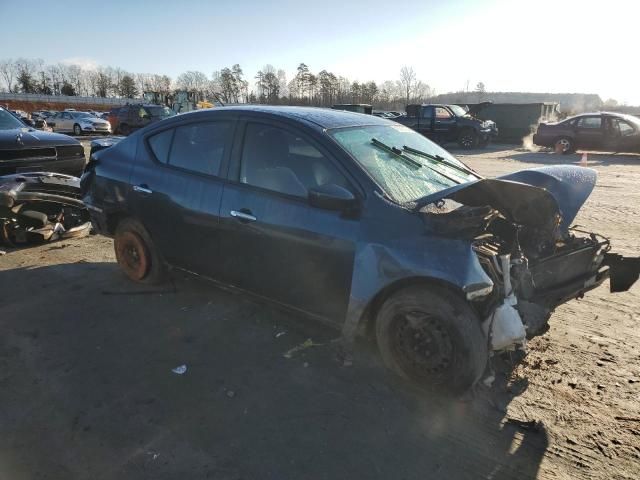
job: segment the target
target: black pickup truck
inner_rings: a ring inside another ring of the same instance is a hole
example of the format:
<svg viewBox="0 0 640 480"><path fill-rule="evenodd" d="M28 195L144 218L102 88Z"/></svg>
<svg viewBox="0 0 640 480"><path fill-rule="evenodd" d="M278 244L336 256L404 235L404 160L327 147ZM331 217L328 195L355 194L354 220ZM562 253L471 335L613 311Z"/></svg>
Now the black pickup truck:
<svg viewBox="0 0 640 480"><path fill-rule="evenodd" d="M457 105L425 104L420 105L416 104L408 105L406 109L407 116L399 117L394 120L413 129L434 141L441 144L452 142L457 142L462 148L469 149L480 146L484 147L494 138L498 136L498 129L494 121L488 120L483 121L475 117L473 114L488 103L479 104L468 110L461 106Z"/></svg>

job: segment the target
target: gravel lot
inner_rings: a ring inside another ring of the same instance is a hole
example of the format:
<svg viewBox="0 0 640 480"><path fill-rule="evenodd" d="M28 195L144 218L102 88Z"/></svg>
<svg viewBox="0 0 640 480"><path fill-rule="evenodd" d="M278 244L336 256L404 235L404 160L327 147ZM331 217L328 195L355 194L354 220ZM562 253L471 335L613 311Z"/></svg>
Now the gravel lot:
<svg viewBox="0 0 640 480"><path fill-rule="evenodd" d="M197 278L175 274L172 284L153 290L127 282L117 269L110 239L95 236L8 252L0 261L0 479L143 479L207 478L224 479L293 479L554 478L632 479L640 477L640 284L624 294L608 295L608 284L556 310L549 333L531 342L528 356L508 377L499 379L492 391L480 391L471 399L453 401L412 391L384 372L373 346L363 339L358 346L353 368L340 367L330 342L338 332L223 290ZM589 164L599 172L599 183L576 221L585 228L606 234L620 253L640 255L640 157L590 153ZM543 164L578 162L580 155L563 156L495 147L463 156L472 167L489 176ZM286 358L282 354L309 338L318 345ZM188 370L181 376L171 370L184 363Z"/></svg>

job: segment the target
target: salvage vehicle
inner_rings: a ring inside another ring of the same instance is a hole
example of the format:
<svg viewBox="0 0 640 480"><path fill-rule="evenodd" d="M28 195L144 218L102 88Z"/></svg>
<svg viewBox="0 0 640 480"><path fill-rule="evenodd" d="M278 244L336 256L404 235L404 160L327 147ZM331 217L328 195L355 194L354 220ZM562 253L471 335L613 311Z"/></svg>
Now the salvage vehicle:
<svg viewBox="0 0 640 480"><path fill-rule="evenodd" d="M54 132L67 132L72 133L77 136L87 133L100 134L111 134L111 126L109 122L105 120L95 117L92 113L65 110L54 115L48 118L47 122Z"/></svg>
<svg viewBox="0 0 640 480"><path fill-rule="evenodd" d="M0 242L9 248L31 243L42 243L64 238L77 238L89 234L91 227L89 214L80 198L80 178L61 174L43 172L8 175L0 178Z"/></svg>
<svg viewBox="0 0 640 480"><path fill-rule="evenodd" d="M528 337L543 333L556 306L587 293L610 277L612 291L626 291L639 276L638 259L611 254L608 239L569 227L595 185L596 171L575 166L558 166L527 170L495 179L484 178L437 145L408 127L374 116L334 110L299 107L235 106L184 114L153 125L93 154L81 180L83 195L96 231L114 238L115 257L126 276L139 283L160 283L168 265L204 276L342 327L344 345L351 345L360 328L373 330L385 364L402 377L429 387L442 386L458 393L480 380L491 352L519 348Z"/></svg>
<svg viewBox="0 0 640 480"><path fill-rule="evenodd" d="M0 106L0 175L4 175L29 171L46 171L80 175L85 167L85 158L83 146L75 139L66 135L42 131L27 126Z"/></svg>
<svg viewBox="0 0 640 480"><path fill-rule="evenodd" d="M175 115L173 111L165 106L145 104L130 104L112 110L109 114L109 119L112 124L115 133L126 136L134 131L156 122Z"/></svg>
<svg viewBox="0 0 640 480"><path fill-rule="evenodd" d="M588 113L568 118L562 121L553 123L541 123L533 137L534 144L541 146L554 148L565 154L572 153L577 149L622 152L640 152L640 119L634 116L620 113L601 112L597 113Z"/></svg>
<svg viewBox="0 0 640 480"><path fill-rule="evenodd" d="M457 105L421 104L423 105L414 104L406 106L406 116L399 117L394 120L411 128L439 144L443 144L456 141L461 148L468 149L485 146L498 136L498 129L494 121L488 120L480 120L474 116L477 110L490 103L485 102L469 110Z"/></svg>

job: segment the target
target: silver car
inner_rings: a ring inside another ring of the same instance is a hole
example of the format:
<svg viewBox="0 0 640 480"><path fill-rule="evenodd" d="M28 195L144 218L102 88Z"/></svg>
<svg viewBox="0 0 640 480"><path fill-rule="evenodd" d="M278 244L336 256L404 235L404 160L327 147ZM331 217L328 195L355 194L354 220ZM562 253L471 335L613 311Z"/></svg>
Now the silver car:
<svg viewBox="0 0 640 480"><path fill-rule="evenodd" d="M70 132L78 136L84 133L103 134L111 134L111 126L108 121L98 118L87 112L66 111L59 112L47 119L47 124L52 128L54 132Z"/></svg>

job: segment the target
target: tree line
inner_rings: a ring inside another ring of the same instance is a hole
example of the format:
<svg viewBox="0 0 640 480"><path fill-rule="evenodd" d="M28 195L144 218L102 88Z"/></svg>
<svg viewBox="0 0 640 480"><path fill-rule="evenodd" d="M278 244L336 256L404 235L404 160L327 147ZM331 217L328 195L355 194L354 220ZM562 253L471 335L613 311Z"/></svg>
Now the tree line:
<svg viewBox="0 0 640 480"><path fill-rule="evenodd" d="M352 81L344 76L325 70L314 73L306 63L300 63L293 78L288 79L285 71L267 63L253 78L248 77L239 64L214 71L210 76L201 71L187 71L173 79L166 75L151 73L132 73L117 67L84 68L79 65L62 63L46 64L40 59L17 58L0 60L0 91L57 95L132 98L140 98L144 92L151 91L167 94L176 89L198 92L203 99L221 100L225 103L254 103L327 106L338 103L368 103L382 109L403 110L406 104L426 102L436 94L428 84L418 79L413 68L406 66L401 69L397 79L377 83L373 81Z"/></svg>

